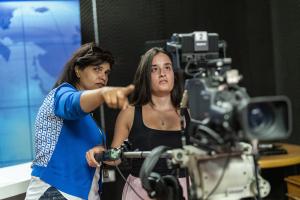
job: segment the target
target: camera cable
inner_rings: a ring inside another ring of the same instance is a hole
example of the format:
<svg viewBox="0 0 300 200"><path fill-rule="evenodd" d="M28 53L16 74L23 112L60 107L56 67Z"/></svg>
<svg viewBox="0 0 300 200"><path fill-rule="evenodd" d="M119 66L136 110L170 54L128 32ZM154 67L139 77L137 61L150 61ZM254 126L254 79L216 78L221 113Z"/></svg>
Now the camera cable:
<svg viewBox="0 0 300 200"><path fill-rule="evenodd" d="M145 199L138 194L138 193L129 182L128 182L123 174L117 165L116 166L115 165L116 169L121 177L125 182L125 184L129 184L128 185L137 196L139 199L143 200Z"/></svg>
<svg viewBox="0 0 300 200"><path fill-rule="evenodd" d="M226 169L228 166L230 160L231 154L230 152L228 155L229 156L227 156L223 167L222 170L221 174L216 184L204 200L205 200L209 199L212 194L213 196L213 194L219 186L224 177L226 170Z"/></svg>
<svg viewBox="0 0 300 200"><path fill-rule="evenodd" d="M115 164L116 158L115 156L119 156L117 155L111 151L105 151L107 152L97 154L95 155L95 159L98 161L109 160L109 158L114 157L114 160L110 160L113 161ZM139 199L143 200L145 199L141 197L129 182L128 182L123 174L119 168L118 165L114 164L116 165L114 165L117 171L121 177L125 182L125 184L129 184L128 185L137 196ZM122 148L116 148L113 150L119 150ZM120 152L121 151L116 152L119 154Z"/></svg>
<svg viewBox="0 0 300 200"><path fill-rule="evenodd" d="M254 154L253 156L254 162L254 166L255 178L256 184L257 194L257 198L255 199L260 200L261 200L261 197L259 183L259 176L258 178L259 171L258 167L257 158L258 156Z"/></svg>

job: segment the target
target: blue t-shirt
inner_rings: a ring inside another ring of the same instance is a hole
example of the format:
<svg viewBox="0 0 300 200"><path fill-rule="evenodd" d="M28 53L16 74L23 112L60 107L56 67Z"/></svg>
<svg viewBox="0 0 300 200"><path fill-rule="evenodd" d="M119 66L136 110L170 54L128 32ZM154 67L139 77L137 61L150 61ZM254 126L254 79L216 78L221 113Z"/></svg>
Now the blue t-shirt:
<svg viewBox="0 0 300 200"><path fill-rule="evenodd" d="M65 83L54 89L48 94L38 112L35 125L35 148L36 156L32 166L32 175L38 177L47 183L66 193L85 199L87 200L95 171L95 169L88 166L85 157L87 151L97 145L105 145L105 136L90 114L83 111L80 106L80 97L82 93L68 83Z"/></svg>

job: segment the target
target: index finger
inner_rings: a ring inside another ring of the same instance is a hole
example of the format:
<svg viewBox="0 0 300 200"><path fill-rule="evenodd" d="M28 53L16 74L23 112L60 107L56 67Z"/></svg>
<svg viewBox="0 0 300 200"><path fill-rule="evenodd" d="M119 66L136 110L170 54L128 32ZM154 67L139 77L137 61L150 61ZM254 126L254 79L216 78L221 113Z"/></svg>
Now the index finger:
<svg viewBox="0 0 300 200"><path fill-rule="evenodd" d="M122 90L125 96L127 96L134 91L135 87L133 84L131 84L129 85L124 88L122 88Z"/></svg>

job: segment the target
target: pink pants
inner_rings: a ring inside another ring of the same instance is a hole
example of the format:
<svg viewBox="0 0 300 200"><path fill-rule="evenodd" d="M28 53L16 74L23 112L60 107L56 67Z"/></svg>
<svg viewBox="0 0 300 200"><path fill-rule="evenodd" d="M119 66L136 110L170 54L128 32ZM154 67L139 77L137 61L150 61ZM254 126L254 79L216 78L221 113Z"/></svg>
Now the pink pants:
<svg viewBox="0 0 300 200"><path fill-rule="evenodd" d="M131 175L129 175L127 179L127 181L123 189L122 198L122 200L142 200L135 194L137 193L145 200L152 200L152 199L148 197L147 192L142 188L142 184L141 183L140 178L135 177ZM181 186L183 190L183 196L184 196L186 200L188 199L187 196L188 196L187 193L186 178L179 178L179 181ZM132 186L135 191L135 193L132 189L129 185L129 184Z"/></svg>

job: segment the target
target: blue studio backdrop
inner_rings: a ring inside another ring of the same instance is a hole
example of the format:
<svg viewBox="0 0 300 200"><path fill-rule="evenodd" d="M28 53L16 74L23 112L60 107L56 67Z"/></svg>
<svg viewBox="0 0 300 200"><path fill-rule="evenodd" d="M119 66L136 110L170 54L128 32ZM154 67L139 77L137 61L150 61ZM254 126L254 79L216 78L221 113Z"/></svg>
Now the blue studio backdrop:
<svg viewBox="0 0 300 200"><path fill-rule="evenodd" d="M31 161L34 156L33 139L34 141L34 123L37 112L45 96L52 87L63 67L65 62L69 59L74 50L78 48L81 43L80 26L80 15L79 0L67 1L1 1L0 4L0 167Z"/></svg>

